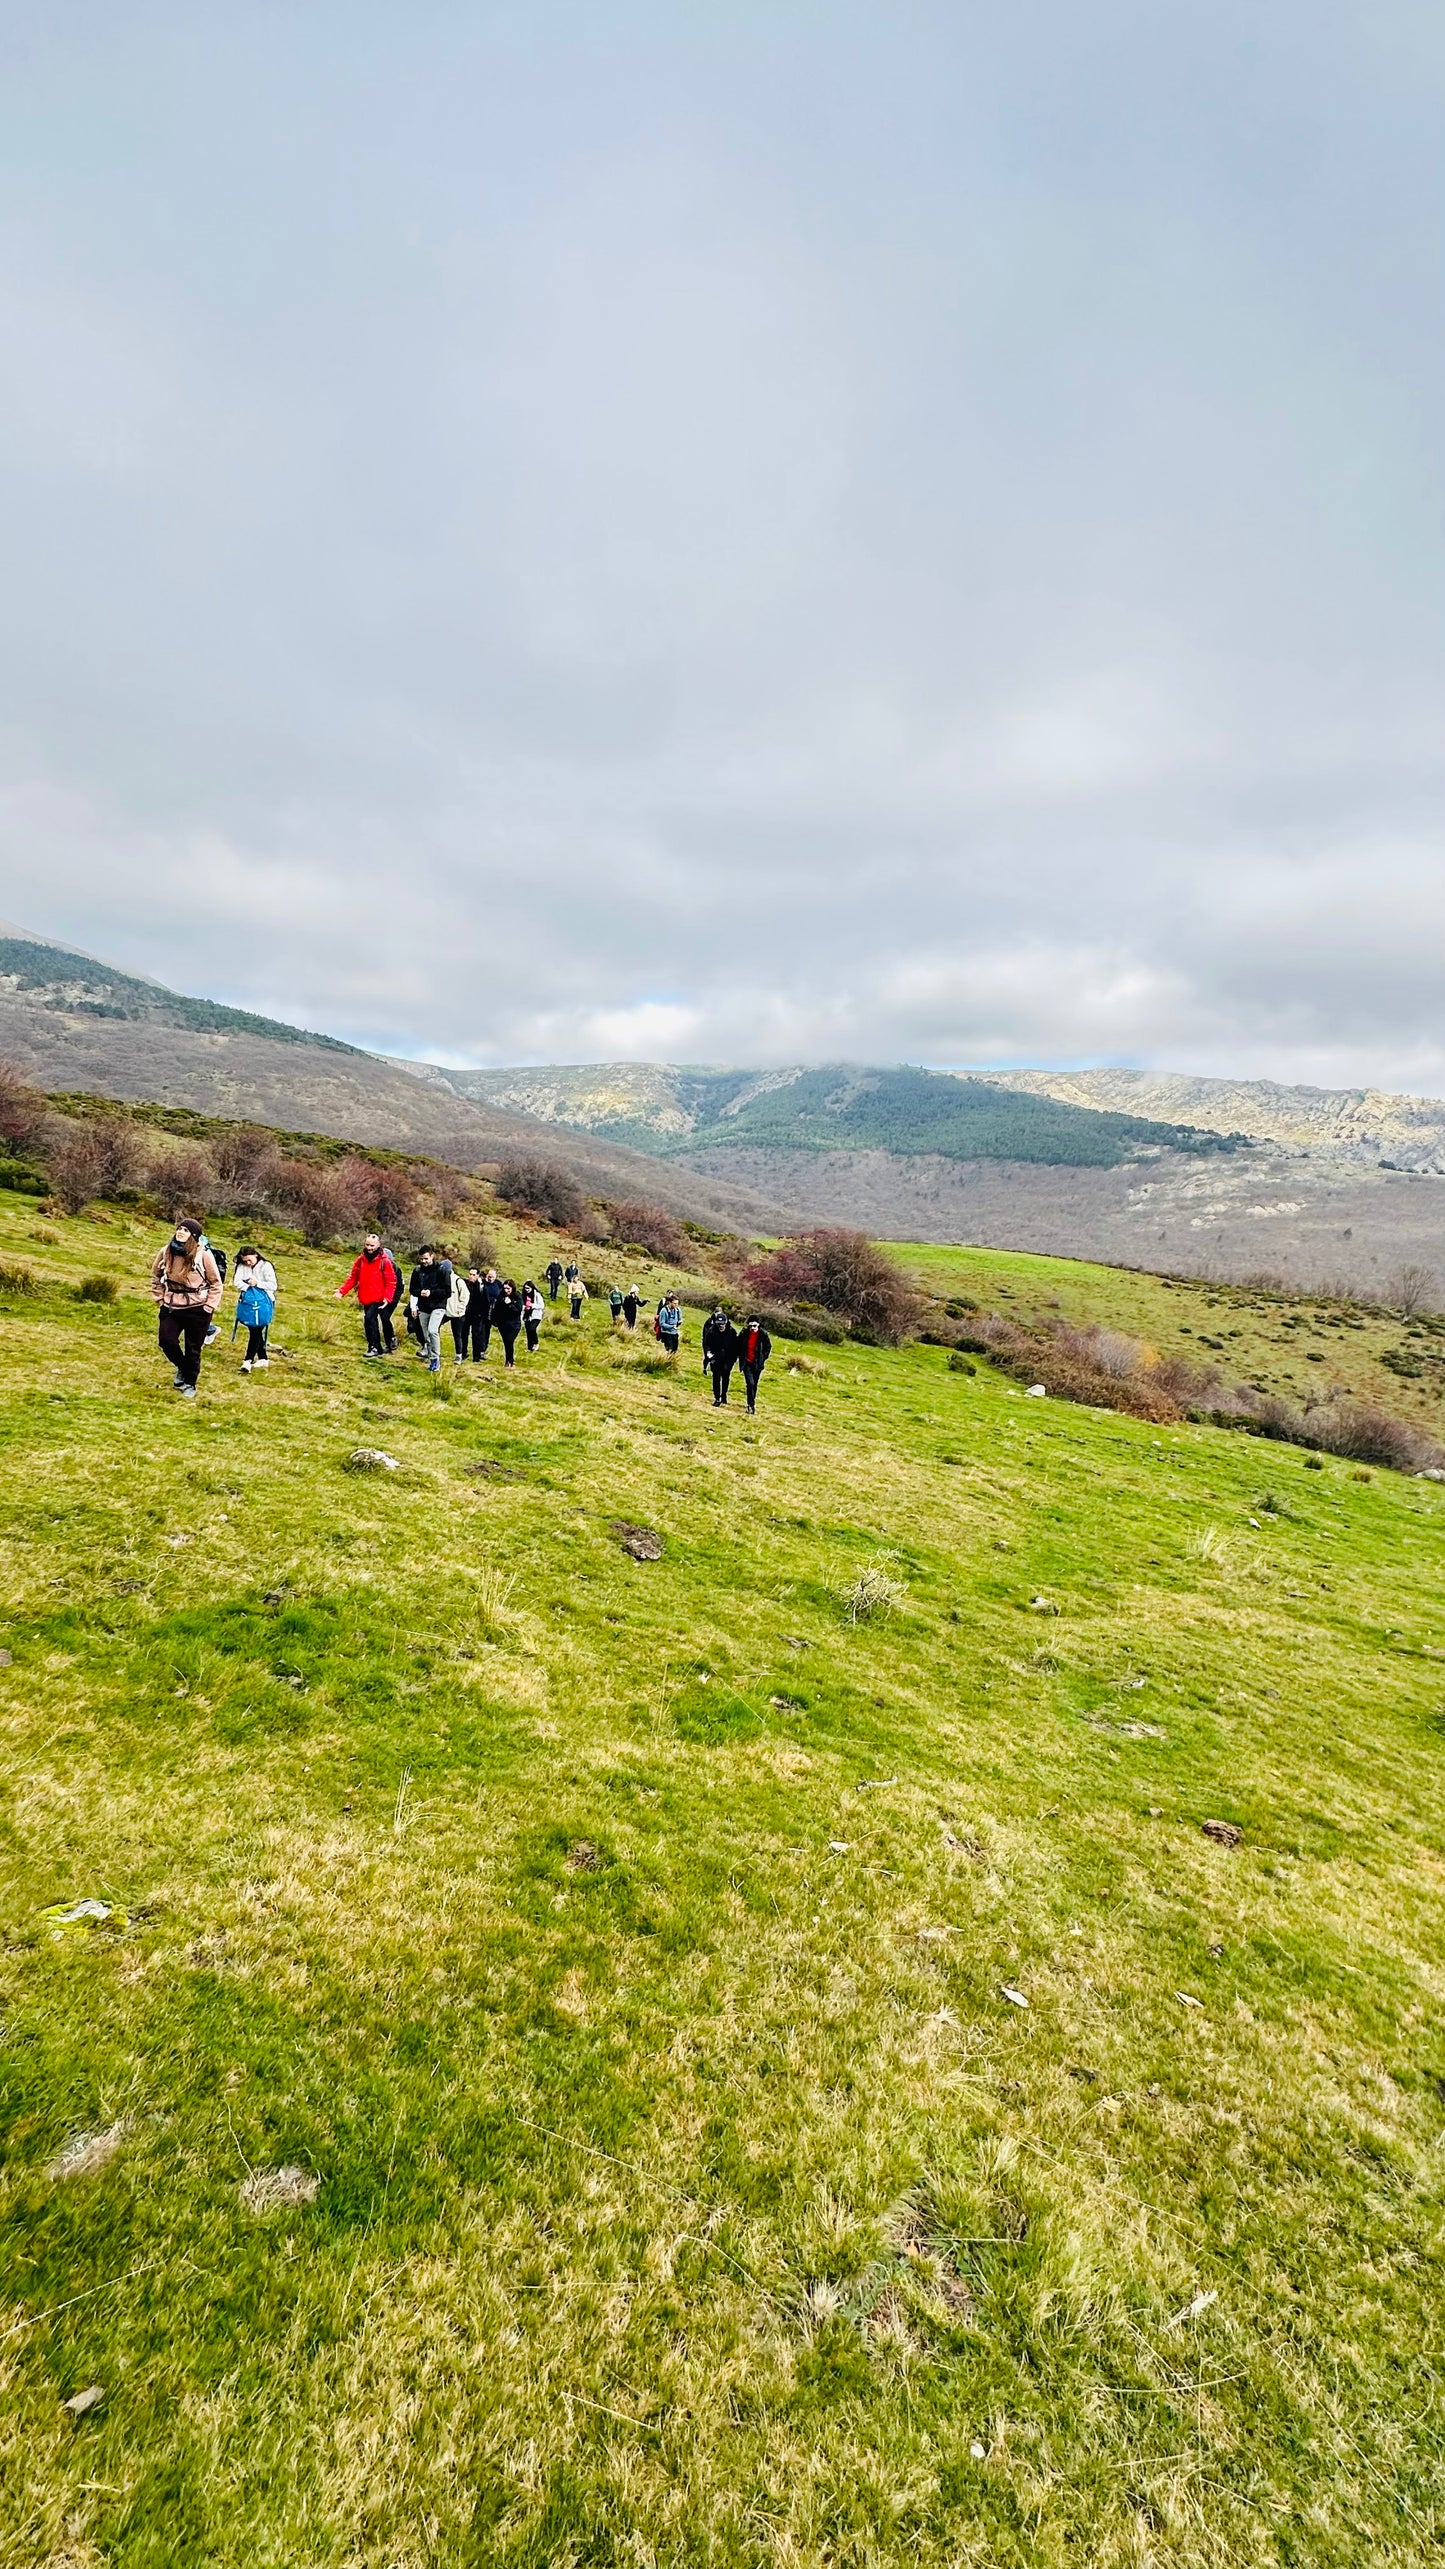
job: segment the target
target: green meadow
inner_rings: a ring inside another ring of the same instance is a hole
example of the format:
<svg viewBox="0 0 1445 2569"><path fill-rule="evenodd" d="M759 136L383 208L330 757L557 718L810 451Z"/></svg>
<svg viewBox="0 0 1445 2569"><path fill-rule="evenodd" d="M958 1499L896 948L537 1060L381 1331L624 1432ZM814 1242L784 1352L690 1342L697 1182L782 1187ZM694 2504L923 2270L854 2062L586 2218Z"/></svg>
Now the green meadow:
<svg viewBox="0 0 1445 2569"><path fill-rule="evenodd" d="M0 2563L23 2569L920 2569L1425 2563L1443 2534L1445 1488L1194 1425L1169 1430L1041 1399L936 1347L776 1346L756 1420L711 1409L692 1310L681 1360L556 1317L518 1370L363 1364L358 1320L331 1297L347 1261L276 1241L283 1288L269 1372L241 1378L237 1346L211 1351L194 1405L172 1396L145 1287L156 1234L131 1215L52 1221L0 1194L0 1267L32 1269L38 1291L1 1290ZM980 1252L907 1253L937 1295L1006 1295L1155 1335L1222 1337L1248 1366L1379 1368L1386 1347L1421 1357L1368 1383L1399 1406L1434 1401L1435 1334L1302 1302ZM552 1239L497 1227L503 1249L543 1265ZM44 1912L88 1897L112 1915L62 1929ZM632 1559L616 1528L655 1529L662 1557ZM348 1471L363 1444L399 1468Z"/></svg>

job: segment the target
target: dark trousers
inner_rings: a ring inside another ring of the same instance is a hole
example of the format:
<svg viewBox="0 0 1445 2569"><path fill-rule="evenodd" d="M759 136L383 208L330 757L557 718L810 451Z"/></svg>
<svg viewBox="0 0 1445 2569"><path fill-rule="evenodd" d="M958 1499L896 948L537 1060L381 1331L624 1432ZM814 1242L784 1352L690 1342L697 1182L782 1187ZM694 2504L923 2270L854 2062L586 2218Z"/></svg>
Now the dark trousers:
<svg viewBox="0 0 1445 2569"><path fill-rule="evenodd" d="M449 1325L453 1340L455 1357L459 1361L465 1360L468 1354L470 1337L470 1321L467 1313L457 1317L450 1318Z"/></svg>
<svg viewBox="0 0 1445 2569"><path fill-rule="evenodd" d="M265 1325L258 1327L248 1325L246 1360L253 1363L258 1359L268 1360L267 1329Z"/></svg>
<svg viewBox="0 0 1445 2569"><path fill-rule="evenodd" d="M528 1352L535 1352L537 1347L540 1323L538 1319L527 1316L524 1322Z"/></svg>
<svg viewBox="0 0 1445 2569"><path fill-rule="evenodd" d="M481 1314L473 1318L473 1341L474 1353L479 1359L487 1354L493 1326L493 1306L485 1305Z"/></svg>
<svg viewBox="0 0 1445 2569"><path fill-rule="evenodd" d="M502 1336L505 1353L505 1363L507 1367L513 1367L515 1362L514 1353L516 1338L515 1328L509 1336L505 1329L500 1329L498 1333Z"/></svg>
<svg viewBox="0 0 1445 2569"><path fill-rule="evenodd" d="M397 1340L393 1322L393 1315L401 1297L399 1292L387 1305L379 1306L384 1353L391 1354L397 1353Z"/></svg>
<svg viewBox="0 0 1445 2569"><path fill-rule="evenodd" d="M385 1352L395 1352L396 1340L391 1326L389 1306L381 1304L363 1304L361 1308L366 1346L369 1353L379 1355Z"/></svg>
<svg viewBox="0 0 1445 2569"><path fill-rule="evenodd" d="M747 1400L747 1409L750 1414L755 1411L756 1397L762 1369L761 1365L750 1365L743 1359L741 1367L745 1384Z"/></svg>
<svg viewBox="0 0 1445 2569"><path fill-rule="evenodd" d="M203 1309L176 1310L161 1308L158 1332L161 1350L187 1383L194 1387L199 1379L202 1351L212 1322L211 1315Z"/></svg>
<svg viewBox="0 0 1445 2569"><path fill-rule="evenodd" d="M660 1343L667 1355L675 1355L679 1352L680 1339L678 1333L666 1330L659 1330L657 1334Z"/></svg>
<svg viewBox="0 0 1445 2569"><path fill-rule="evenodd" d="M713 1364L710 1368L713 1383L714 1405L727 1405L730 1381L735 1360L730 1358Z"/></svg>

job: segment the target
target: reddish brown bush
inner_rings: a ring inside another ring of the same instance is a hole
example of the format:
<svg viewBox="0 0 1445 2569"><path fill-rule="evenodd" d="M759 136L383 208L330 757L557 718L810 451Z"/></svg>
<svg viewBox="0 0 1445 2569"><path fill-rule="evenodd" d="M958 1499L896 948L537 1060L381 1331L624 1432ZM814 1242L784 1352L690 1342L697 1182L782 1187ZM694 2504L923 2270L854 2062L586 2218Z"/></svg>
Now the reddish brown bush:
<svg viewBox="0 0 1445 2569"><path fill-rule="evenodd" d="M144 1180L147 1154L137 1129L125 1118L101 1115L57 1124L45 1154L47 1171L52 1192L67 1211L73 1212L99 1197L112 1198L135 1189Z"/></svg>
<svg viewBox="0 0 1445 2569"><path fill-rule="evenodd" d="M751 1292L778 1302L815 1305L839 1318L854 1335L882 1344L896 1344L916 1328L922 1315L922 1304L891 1257L862 1232L821 1226L784 1242L769 1256L745 1266L742 1280Z"/></svg>
<svg viewBox="0 0 1445 2569"><path fill-rule="evenodd" d="M215 1209L231 1212L260 1212L268 1208L274 1199L283 1162L272 1136L259 1126L239 1125L221 1130L210 1142L208 1156L211 1177L207 1193Z"/></svg>
<svg viewBox="0 0 1445 2569"><path fill-rule="evenodd" d="M518 1210L560 1228L572 1228L581 1220L587 1205L581 1188L568 1171L553 1162L537 1158L513 1158L501 1164L495 1183L498 1196Z"/></svg>
<svg viewBox="0 0 1445 2569"><path fill-rule="evenodd" d="M318 1247L350 1237L366 1224L369 1212L371 1171L365 1162L350 1158L331 1164L285 1161L278 1184L279 1209L300 1229L307 1244Z"/></svg>
<svg viewBox="0 0 1445 2569"><path fill-rule="evenodd" d="M689 1245L675 1217L665 1208L639 1201L625 1201L610 1206L611 1237L618 1246L639 1248L661 1261L684 1264L690 1260Z"/></svg>
<svg viewBox="0 0 1445 2569"><path fill-rule="evenodd" d="M30 1084L12 1065L0 1063L0 1145L6 1153L24 1153L40 1145L49 1112L47 1101L42 1092Z"/></svg>

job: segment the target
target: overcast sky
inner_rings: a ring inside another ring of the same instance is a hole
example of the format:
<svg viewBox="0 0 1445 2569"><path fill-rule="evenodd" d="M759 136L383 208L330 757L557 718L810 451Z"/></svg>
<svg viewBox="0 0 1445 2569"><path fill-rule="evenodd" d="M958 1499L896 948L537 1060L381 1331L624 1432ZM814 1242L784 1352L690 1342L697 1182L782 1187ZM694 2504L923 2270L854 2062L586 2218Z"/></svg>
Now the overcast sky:
<svg viewBox="0 0 1445 2569"><path fill-rule="evenodd" d="M0 912L178 985L392 1049L462 1061L908 1059L951 1065L1101 1062L1445 1090L1445 17L1436 0L875 0L671 0L667 6L371 0L0 0Z"/></svg>

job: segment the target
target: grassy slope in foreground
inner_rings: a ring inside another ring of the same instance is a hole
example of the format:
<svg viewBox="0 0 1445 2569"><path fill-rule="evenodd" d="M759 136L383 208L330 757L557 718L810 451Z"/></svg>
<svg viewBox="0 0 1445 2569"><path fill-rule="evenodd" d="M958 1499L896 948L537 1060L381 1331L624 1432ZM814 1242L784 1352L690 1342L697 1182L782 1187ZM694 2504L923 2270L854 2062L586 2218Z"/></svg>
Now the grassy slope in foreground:
<svg viewBox="0 0 1445 2569"><path fill-rule="evenodd" d="M278 1362L264 1379L212 1358L194 1408L166 1397L148 1305L11 1300L0 1325L7 1455L3 2021L6 2246L0 2560L32 2564L704 2564L1420 2563L1438 2539L1440 2231L1441 1590L1445 1492L1191 1429L1168 1435L949 1373L941 1350L830 1349L818 1371L770 1370L757 1426L705 1406L694 1346L675 1380L612 1348L598 1308L510 1379L485 1370L440 1399L414 1366L362 1367L355 1322L327 1298L338 1262L287 1251ZM127 1223L36 1225L21 1204L0 1206L0 1254L68 1279L149 1256ZM93 1891L131 1912L125 1932L55 1944L41 1906ZM837 1595L880 1553L905 1594L890 1620L850 1627ZM320 2177L314 2205L253 2217L241 2185L286 2162ZM90 2176L45 2173L68 2138L123 2126L113 2158ZM665 1559L634 1565L609 1537L614 1516L663 1527ZM395 1478L348 1478L340 1460L362 1439L402 1458ZM73 2432L58 2401L95 2382L105 2405ZM1243 1828L1234 1853L1200 1834L1213 1816Z"/></svg>

